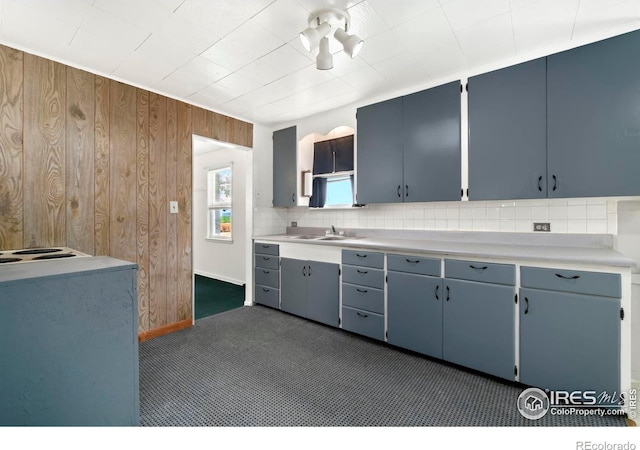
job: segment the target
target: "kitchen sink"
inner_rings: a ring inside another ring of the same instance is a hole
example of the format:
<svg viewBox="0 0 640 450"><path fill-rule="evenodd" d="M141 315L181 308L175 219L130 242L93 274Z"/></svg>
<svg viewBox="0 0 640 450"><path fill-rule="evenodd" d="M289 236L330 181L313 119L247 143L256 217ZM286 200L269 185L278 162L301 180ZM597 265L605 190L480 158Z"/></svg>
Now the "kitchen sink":
<svg viewBox="0 0 640 450"><path fill-rule="evenodd" d="M344 236L322 236L324 237L320 237L319 240L331 241L336 240L336 241L350 239L354 239L354 237Z"/></svg>
<svg viewBox="0 0 640 450"><path fill-rule="evenodd" d="M291 236L292 239L313 240L317 240L323 238L323 236L315 235L294 235L296 236Z"/></svg>

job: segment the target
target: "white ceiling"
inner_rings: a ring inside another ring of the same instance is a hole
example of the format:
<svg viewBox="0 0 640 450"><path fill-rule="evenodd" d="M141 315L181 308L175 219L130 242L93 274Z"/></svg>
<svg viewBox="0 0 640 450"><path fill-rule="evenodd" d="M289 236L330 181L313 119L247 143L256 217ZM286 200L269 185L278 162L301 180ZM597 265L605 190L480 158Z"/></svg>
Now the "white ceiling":
<svg viewBox="0 0 640 450"><path fill-rule="evenodd" d="M496 62L519 58L554 46L566 48L640 27L640 0L0 0L0 42L24 50L236 117L266 125L290 121L341 106L422 85ZM350 60L331 38L334 68L328 72L315 69L315 54L308 54L301 45L297 35L307 26L307 18L311 12L326 6L347 7L352 20L351 31L365 39L364 49L356 59Z"/></svg>

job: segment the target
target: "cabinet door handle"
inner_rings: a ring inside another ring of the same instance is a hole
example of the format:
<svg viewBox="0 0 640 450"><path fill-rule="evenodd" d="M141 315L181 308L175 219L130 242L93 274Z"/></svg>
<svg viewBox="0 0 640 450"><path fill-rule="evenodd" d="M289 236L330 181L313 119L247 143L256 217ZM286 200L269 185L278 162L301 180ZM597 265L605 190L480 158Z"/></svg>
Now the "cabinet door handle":
<svg viewBox="0 0 640 450"><path fill-rule="evenodd" d="M303 266L302 271L303 276L306 276L306 266Z"/></svg>
<svg viewBox="0 0 640 450"><path fill-rule="evenodd" d="M479 270L482 271L487 269L489 267L485 266L479 267L480 266L469 265L469 267L475 270Z"/></svg>
<svg viewBox="0 0 640 450"><path fill-rule="evenodd" d="M356 253L356 256L360 258L366 258L367 256L367 254L362 254Z"/></svg>
<svg viewBox="0 0 640 450"><path fill-rule="evenodd" d="M270 260L270 257L262 257L262 259L266 261Z"/></svg>
<svg viewBox="0 0 640 450"><path fill-rule="evenodd" d="M409 193L408 192L408 185L405 185L405 197L408 197Z"/></svg>
<svg viewBox="0 0 640 450"><path fill-rule="evenodd" d="M450 290L449 286L446 286L446 293L447 291L446 299L447 303L450 299Z"/></svg>
<svg viewBox="0 0 640 450"><path fill-rule="evenodd" d="M368 290L364 289L357 288L357 291L361 293L368 293Z"/></svg>
<svg viewBox="0 0 640 450"><path fill-rule="evenodd" d="M401 197L401 185L398 185L397 191L397 195L400 199Z"/></svg>
<svg viewBox="0 0 640 450"><path fill-rule="evenodd" d="M544 177L540 176L539 175L538 184L538 188L541 193L542 189L542 184L541 186L542 178Z"/></svg>
<svg viewBox="0 0 640 450"><path fill-rule="evenodd" d="M366 274L369 272L367 271L362 271L358 269L357 268L357 273L362 274Z"/></svg>
<svg viewBox="0 0 640 450"><path fill-rule="evenodd" d="M292 199L292 203L295 203L295 193L293 193L291 199Z"/></svg>
<svg viewBox="0 0 640 450"><path fill-rule="evenodd" d="M362 314L364 313L357 312L357 315L364 318L366 318L369 316L366 314Z"/></svg>
<svg viewBox="0 0 640 450"><path fill-rule="evenodd" d="M439 285L440 284L436 285L435 290L435 296L436 300L439 300L439 294L438 296L439 289Z"/></svg>
<svg viewBox="0 0 640 450"><path fill-rule="evenodd" d="M410 264L417 264L421 261L418 259L419 260L414 260L406 259L406 263L407 262Z"/></svg>
<svg viewBox="0 0 640 450"><path fill-rule="evenodd" d="M529 308L529 301L527 297L525 297L525 303L526 305L524 313L525 315L528 314Z"/></svg>
<svg viewBox="0 0 640 450"><path fill-rule="evenodd" d="M554 191L556 191L557 187L557 177L554 175L552 175L552 176L554 183L552 189Z"/></svg>
<svg viewBox="0 0 640 450"><path fill-rule="evenodd" d="M571 277L568 277L558 273L555 274L555 275L560 278L568 280L575 280L580 278L580 276L579 275L575 275Z"/></svg>
<svg viewBox="0 0 640 450"><path fill-rule="evenodd" d="M312 273L311 267L309 264L308 269L308 276L310 277Z"/></svg>
<svg viewBox="0 0 640 450"><path fill-rule="evenodd" d="M266 288L262 288L263 292L270 292L270 290Z"/></svg>
<svg viewBox="0 0 640 450"><path fill-rule="evenodd" d="M265 249L270 247L270 245L268 245L262 244L262 248L266 248Z"/></svg>
<svg viewBox="0 0 640 450"><path fill-rule="evenodd" d="M262 269L263 273L268 274L271 272L268 270L263 270Z"/></svg>

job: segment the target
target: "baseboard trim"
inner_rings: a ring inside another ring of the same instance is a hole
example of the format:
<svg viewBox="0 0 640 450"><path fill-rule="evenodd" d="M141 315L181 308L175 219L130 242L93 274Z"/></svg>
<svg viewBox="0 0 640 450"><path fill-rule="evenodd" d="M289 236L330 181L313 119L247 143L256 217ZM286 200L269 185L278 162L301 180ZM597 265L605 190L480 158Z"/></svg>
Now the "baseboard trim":
<svg viewBox="0 0 640 450"><path fill-rule="evenodd" d="M178 322L157 328L151 330L138 333L138 341L141 342L148 340L177 331L183 329L188 328L192 326L192 319L187 319Z"/></svg>
<svg viewBox="0 0 640 450"><path fill-rule="evenodd" d="M206 272L194 270L194 274L202 276L209 278L218 280L241 286L242 286L246 285L244 281L214 274Z"/></svg>

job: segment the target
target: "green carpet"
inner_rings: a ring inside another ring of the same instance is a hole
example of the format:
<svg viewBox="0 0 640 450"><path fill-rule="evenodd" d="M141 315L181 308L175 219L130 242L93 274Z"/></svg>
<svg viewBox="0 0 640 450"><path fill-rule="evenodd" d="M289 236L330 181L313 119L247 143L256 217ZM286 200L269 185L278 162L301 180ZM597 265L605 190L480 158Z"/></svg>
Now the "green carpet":
<svg viewBox="0 0 640 450"><path fill-rule="evenodd" d="M222 312L237 308L242 307L244 303L245 293L245 287L202 276L195 274L195 320Z"/></svg>

